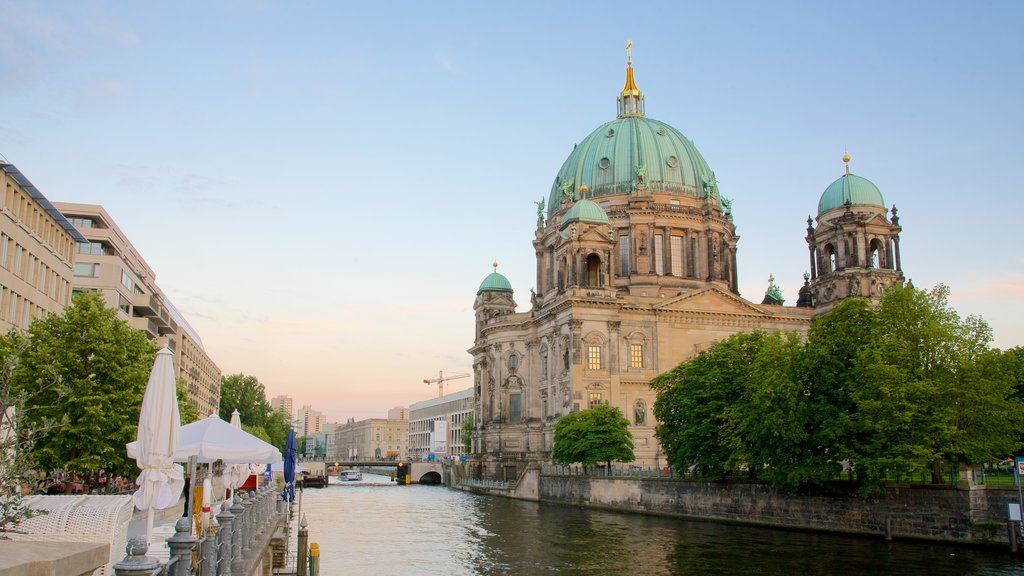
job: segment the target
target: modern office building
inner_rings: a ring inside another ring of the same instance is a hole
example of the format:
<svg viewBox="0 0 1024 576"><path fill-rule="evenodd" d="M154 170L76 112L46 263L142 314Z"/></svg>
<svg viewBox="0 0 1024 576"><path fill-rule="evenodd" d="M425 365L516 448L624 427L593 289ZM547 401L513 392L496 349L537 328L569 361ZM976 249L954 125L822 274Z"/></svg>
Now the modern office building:
<svg viewBox="0 0 1024 576"><path fill-rule="evenodd" d="M388 410L387 416L389 420L409 420L409 408L404 406L398 406Z"/></svg>
<svg viewBox="0 0 1024 576"><path fill-rule="evenodd" d="M33 319L61 312L69 304L72 292L72 277L75 258L75 244L86 240L74 227L14 165L0 161L0 182L4 190L3 204L0 210L0 331L25 330Z"/></svg>
<svg viewBox="0 0 1024 576"><path fill-rule="evenodd" d="M674 127L646 116L644 96L636 85L631 59L627 59L625 86L617 96L617 117L597 127L574 147L539 203L532 250L536 258L536 275L527 310L518 312L510 281L495 270L480 283L475 302L475 342L470 349L474 370L474 476L504 479L516 477L526 463L550 459L555 421L565 414L604 403L618 407L630 422L638 466L661 466L666 463L655 434L653 378L731 334L756 330L806 332L813 318L847 295L877 298L886 287L903 283L899 251L899 222L894 208L890 218L879 189L871 182L847 172L826 188L818 203L816 228L810 218L806 233L811 265L795 306L786 306L773 277L760 304L738 295L737 240L732 203L722 195L715 174L693 143Z"/></svg>
<svg viewBox="0 0 1024 576"><path fill-rule="evenodd" d="M404 459L407 455L408 428L409 422L405 420L395 420L378 418L355 421L351 420L343 425L338 424L334 430L333 454L327 457L339 461L352 460L395 460Z"/></svg>
<svg viewBox="0 0 1024 576"><path fill-rule="evenodd" d="M135 328L142 331L159 346L166 346L173 352L177 378L183 380L191 402L201 416L216 413L219 405L221 372L206 352L198 335L156 285L154 272L105 209L101 205L55 202L54 205L77 230L81 238L76 241L73 280L73 292L93 291L101 293L108 305L118 310L119 316Z"/></svg>
<svg viewBox="0 0 1024 576"><path fill-rule="evenodd" d="M289 424L294 424L294 420L295 416L293 406L293 399L286 395L279 395L270 399L269 403L272 409L282 413Z"/></svg>
<svg viewBox="0 0 1024 576"><path fill-rule="evenodd" d="M415 460L428 458L432 453L435 457L458 456L465 453L462 432L463 424L467 418L471 418L474 404L473 387L461 391L450 393L440 397L412 404L409 409L409 456Z"/></svg>
<svg viewBox="0 0 1024 576"><path fill-rule="evenodd" d="M323 412L313 409L311 405L303 405L298 411L296 417L296 434L299 436L310 436L324 432L324 425L327 423L326 416Z"/></svg>

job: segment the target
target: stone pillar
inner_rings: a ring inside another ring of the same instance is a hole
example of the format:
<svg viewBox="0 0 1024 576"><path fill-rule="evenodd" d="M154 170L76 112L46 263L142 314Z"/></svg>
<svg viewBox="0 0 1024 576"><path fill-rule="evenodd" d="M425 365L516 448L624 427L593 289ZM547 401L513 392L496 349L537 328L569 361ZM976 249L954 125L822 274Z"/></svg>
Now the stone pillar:
<svg viewBox="0 0 1024 576"><path fill-rule="evenodd" d="M245 509L241 501L241 495L236 490L230 510L234 517L235 522L233 526L232 535L232 552L231 571L235 574L240 574L244 570L243 549L243 543L244 521L243 514Z"/></svg>
<svg viewBox="0 0 1024 576"><path fill-rule="evenodd" d="M170 551L170 557L176 559L173 571L173 576L187 576L191 573L192 565L192 551L196 542L196 538L191 533L191 523L188 518L182 518L178 519L175 525L175 534L166 540Z"/></svg>
<svg viewBox="0 0 1024 576"><path fill-rule="evenodd" d="M208 530L204 539L201 551L202 554L203 574L216 574L218 562L218 527L216 517L211 517Z"/></svg>
<svg viewBox="0 0 1024 576"><path fill-rule="evenodd" d="M157 562L145 555L148 550L148 545L144 536L135 536L129 540L126 546L126 555L124 559L113 566L115 576L150 576L158 567Z"/></svg>
<svg viewBox="0 0 1024 576"><path fill-rule="evenodd" d="M298 534L297 555L297 576L307 576L307 568L308 526L304 515L300 521Z"/></svg>
<svg viewBox="0 0 1024 576"><path fill-rule="evenodd" d="M234 515L230 511L230 503L225 501L222 505L221 512L216 516L220 526L218 533L218 538L219 560L217 574L219 576L231 576L231 564L233 560L232 549Z"/></svg>

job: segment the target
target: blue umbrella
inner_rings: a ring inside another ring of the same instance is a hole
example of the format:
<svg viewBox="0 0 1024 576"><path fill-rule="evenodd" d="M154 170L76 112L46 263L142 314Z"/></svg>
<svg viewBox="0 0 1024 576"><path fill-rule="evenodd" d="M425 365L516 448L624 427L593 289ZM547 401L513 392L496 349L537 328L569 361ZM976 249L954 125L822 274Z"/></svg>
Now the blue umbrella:
<svg viewBox="0 0 1024 576"><path fill-rule="evenodd" d="M297 454L297 444L294 429L290 428L287 437L283 453L284 476L285 486L282 498L287 501L294 502L294 489L295 473Z"/></svg>

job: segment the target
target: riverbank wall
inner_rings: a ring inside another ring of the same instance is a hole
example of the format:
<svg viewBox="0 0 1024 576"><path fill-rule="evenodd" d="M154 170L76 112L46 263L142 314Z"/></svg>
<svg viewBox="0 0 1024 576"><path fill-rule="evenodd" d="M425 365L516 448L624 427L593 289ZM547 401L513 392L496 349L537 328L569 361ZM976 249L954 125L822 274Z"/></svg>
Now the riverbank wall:
<svg viewBox="0 0 1024 576"><path fill-rule="evenodd" d="M1017 502L1016 490L988 489L977 486L890 485L877 495L865 498L854 492L833 496L805 496L786 494L767 484L704 482L664 478L599 477L542 473L539 467L529 466L516 481L497 487L459 485L457 471L453 476L452 486L463 490L515 498L629 512L772 527L904 539L916 539L980 545L1009 545L1007 514L1008 504Z"/></svg>

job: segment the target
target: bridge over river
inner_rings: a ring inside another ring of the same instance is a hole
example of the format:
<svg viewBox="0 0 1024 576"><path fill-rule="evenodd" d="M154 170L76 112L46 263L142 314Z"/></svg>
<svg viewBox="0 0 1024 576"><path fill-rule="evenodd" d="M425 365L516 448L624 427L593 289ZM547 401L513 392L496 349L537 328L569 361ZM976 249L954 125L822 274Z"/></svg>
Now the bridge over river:
<svg viewBox="0 0 1024 576"><path fill-rule="evenodd" d="M346 469L377 470L388 473L394 473L399 482L403 484L447 484L447 477L441 461L414 461L368 460L362 460L304 461L299 464L313 475L333 476ZM406 480L401 479L405 476Z"/></svg>

